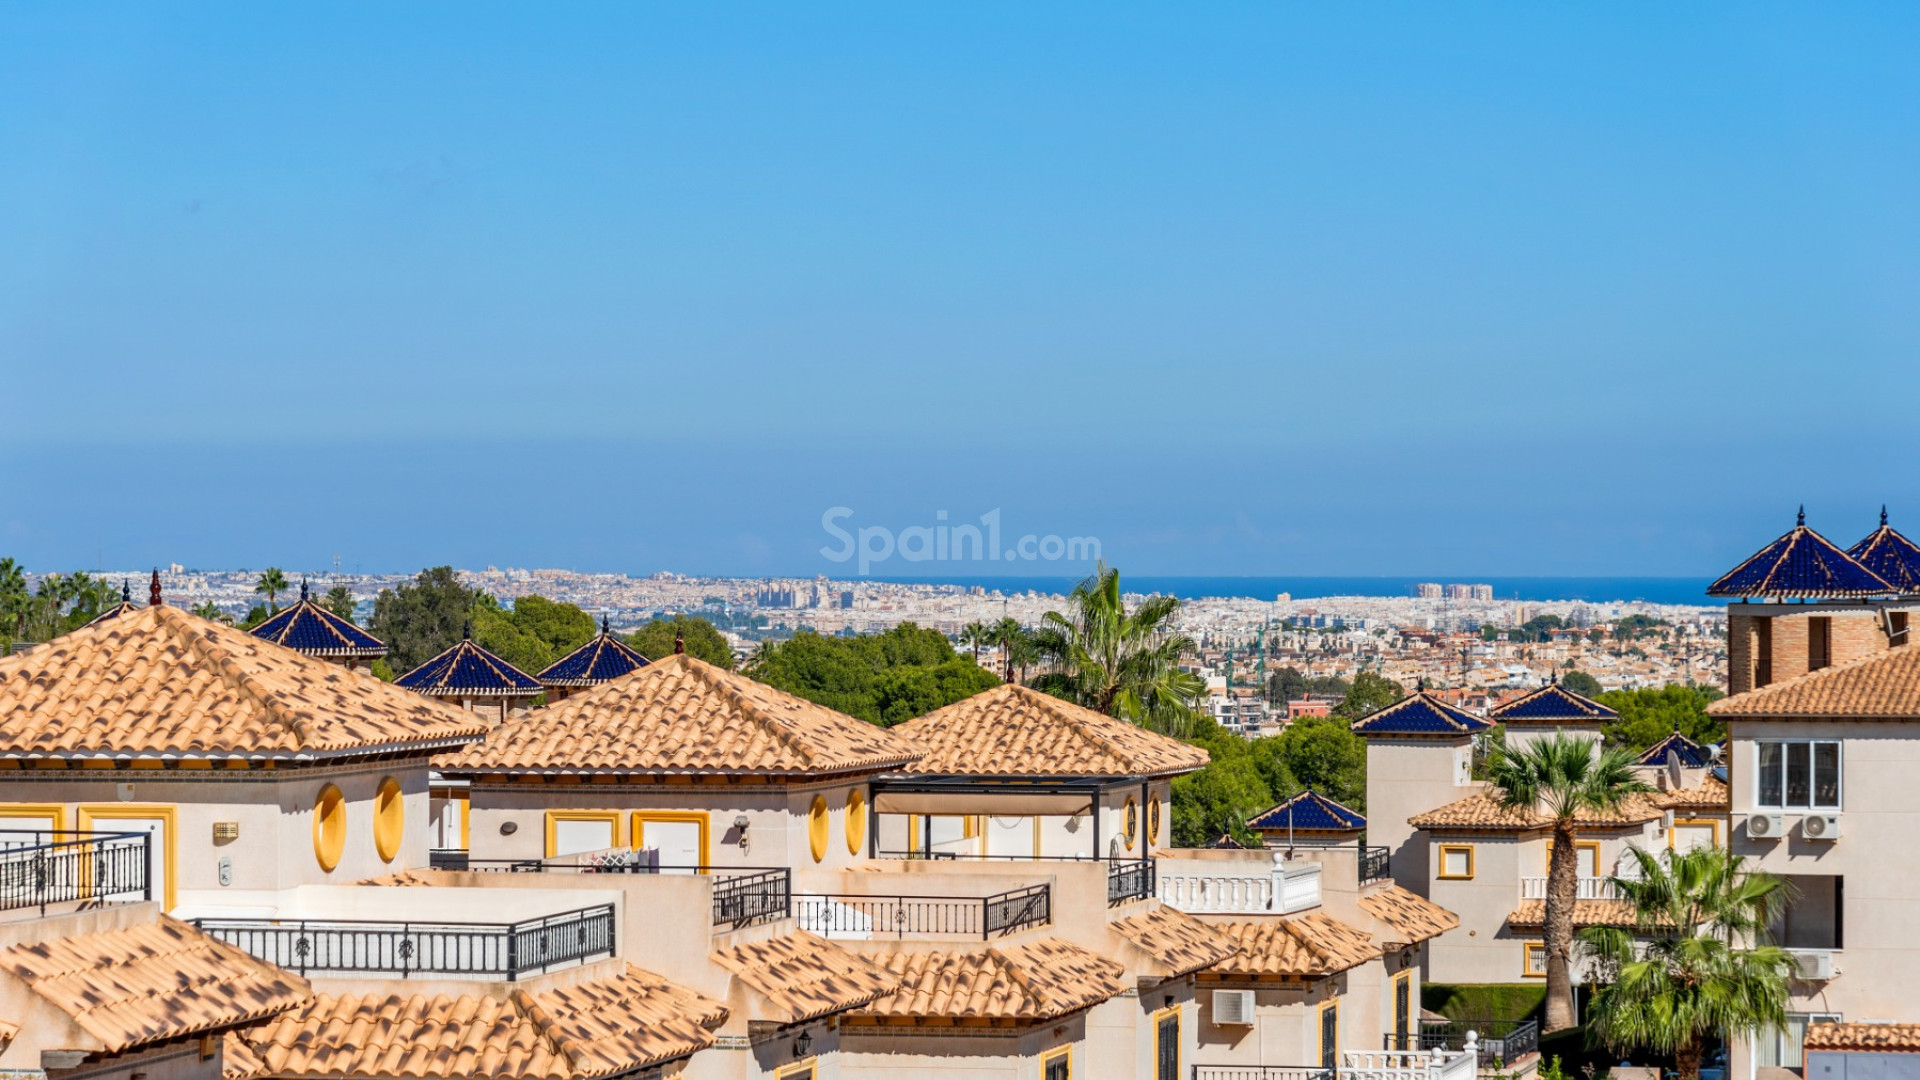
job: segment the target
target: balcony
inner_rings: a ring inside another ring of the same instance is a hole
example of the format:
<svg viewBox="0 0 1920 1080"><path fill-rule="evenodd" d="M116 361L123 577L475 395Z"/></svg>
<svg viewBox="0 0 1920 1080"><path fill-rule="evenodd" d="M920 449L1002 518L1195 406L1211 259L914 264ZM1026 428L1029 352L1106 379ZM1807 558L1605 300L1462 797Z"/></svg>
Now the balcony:
<svg viewBox="0 0 1920 1080"><path fill-rule="evenodd" d="M961 938L988 940L1051 922L1051 886L1042 884L983 897L925 896L879 896L840 894L811 894L794 898L799 928L830 938L867 940L887 936L922 939Z"/></svg>
<svg viewBox="0 0 1920 1080"><path fill-rule="evenodd" d="M460 869L478 873L506 873L700 875L714 878L712 922L715 929L734 929L792 915L791 869L783 867L724 867L685 865L665 865L639 858L640 852L617 851L551 859L462 859ZM450 858L444 868L453 870Z"/></svg>
<svg viewBox="0 0 1920 1080"><path fill-rule="evenodd" d="M513 923L399 922L367 920L294 920L209 918L192 920L195 927L264 961L301 974L411 977L420 974L515 981L529 974L615 956L617 919L614 905L606 904Z"/></svg>
<svg viewBox="0 0 1920 1080"><path fill-rule="evenodd" d="M1108 901L1111 906L1132 900L1148 898L1154 895L1156 890L1156 861L1152 859L1137 860L1114 860L1108 864Z"/></svg>
<svg viewBox="0 0 1920 1080"><path fill-rule="evenodd" d="M1384 846L1367 846L1362 845L1360 849L1358 879L1362 886L1376 881L1388 879L1390 874L1390 849Z"/></svg>
<svg viewBox="0 0 1920 1080"><path fill-rule="evenodd" d="M1613 900L1622 898L1610 878L1583 876L1577 879L1575 900ZM1520 882L1520 900L1543 900L1547 899L1548 877L1521 877Z"/></svg>
<svg viewBox="0 0 1920 1080"><path fill-rule="evenodd" d="M151 899L151 838L148 833L0 830L0 911L36 910L44 915L50 905L67 903L94 905L110 902L137 902Z"/></svg>
<svg viewBox="0 0 1920 1080"><path fill-rule="evenodd" d="M1288 914L1321 906L1321 865L1304 863L1287 868L1280 853L1254 852L1251 857L1228 859L1165 858L1158 860L1158 896L1165 904L1191 914Z"/></svg>
<svg viewBox="0 0 1920 1080"><path fill-rule="evenodd" d="M1388 1035L1383 1039L1386 1050L1461 1051L1471 1042L1475 1044L1479 1069L1505 1068L1538 1051L1539 1031L1537 1021L1456 1020L1434 1021L1422 1020L1418 1034L1404 1036Z"/></svg>
<svg viewBox="0 0 1920 1080"><path fill-rule="evenodd" d="M1192 1080L1471 1080L1476 1075L1477 1047L1470 1046L1464 1051L1344 1051L1338 1067L1315 1066L1196 1064L1191 1069Z"/></svg>

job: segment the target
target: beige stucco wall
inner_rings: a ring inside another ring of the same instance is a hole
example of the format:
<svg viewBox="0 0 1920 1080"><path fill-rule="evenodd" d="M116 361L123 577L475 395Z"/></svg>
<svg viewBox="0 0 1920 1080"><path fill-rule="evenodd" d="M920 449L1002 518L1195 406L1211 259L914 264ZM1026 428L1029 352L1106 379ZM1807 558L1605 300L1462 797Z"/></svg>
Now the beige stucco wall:
<svg viewBox="0 0 1920 1080"><path fill-rule="evenodd" d="M1367 840L1370 845L1390 848L1392 877L1411 891L1420 892L1426 887L1428 858L1425 838L1408 823L1409 818L1471 794L1471 739L1408 739L1368 738L1367 743Z"/></svg>

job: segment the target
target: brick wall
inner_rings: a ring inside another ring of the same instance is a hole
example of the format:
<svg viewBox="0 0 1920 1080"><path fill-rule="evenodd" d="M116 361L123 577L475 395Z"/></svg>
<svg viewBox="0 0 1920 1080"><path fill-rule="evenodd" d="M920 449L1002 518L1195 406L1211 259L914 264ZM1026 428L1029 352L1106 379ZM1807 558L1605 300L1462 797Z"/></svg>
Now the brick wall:
<svg viewBox="0 0 1920 1080"><path fill-rule="evenodd" d="M1728 620L1728 695L1738 694L1754 688L1754 675L1756 624L1756 616L1735 613L1732 609L1735 605L1730 605Z"/></svg>
<svg viewBox="0 0 1920 1080"><path fill-rule="evenodd" d="M1828 666L1860 659L1888 649L1890 645L1879 613L1871 610L1843 611L1827 609L1805 614L1757 615L1728 611L1728 692L1734 695L1756 687L1762 667L1770 667L1767 683L1776 683L1809 672L1809 620L1816 617L1828 619Z"/></svg>
<svg viewBox="0 0 1920 1080"><path fill-rule="evenodd" d="M1831 623L1830 648L1832 663L1836 665L1859 659L1887 650L1890 646L1882 620L1877 612L1866 612L1856 615L1834 616Z"/></svg>
<svg viewBox="0 0 1920 1080"><path fill-rule="evenodd" d="M1771 682L1779 683L1808 672L1808 617L1800 615L1773 616L1771 630Z"/></svg>

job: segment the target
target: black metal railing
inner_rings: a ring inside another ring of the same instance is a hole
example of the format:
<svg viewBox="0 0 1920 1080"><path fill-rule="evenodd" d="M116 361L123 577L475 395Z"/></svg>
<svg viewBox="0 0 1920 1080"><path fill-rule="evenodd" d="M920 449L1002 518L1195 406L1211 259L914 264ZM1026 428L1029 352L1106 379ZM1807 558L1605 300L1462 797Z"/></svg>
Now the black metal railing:
<svg viewBox="0 0 1920 1080"><path fill-rule="evenodd" d="M464 869L476 872L674 875L702 875L714 877L713 896L713 922L716 927L735 928L792 914L791 869L782 867L719 867L704 865L667 865L640 858L636 852L613 852L602 855L552 859L466 859Z"/></svg>
<svg viewBox="0 0 1920 1080"><path fill-rule="evenodd" d="M130 902L152 899L150 833L123 832L0 830L0 910L38 909L43 915L49 905L64 903L96 904L116 900Z"/></svg>
<svg viewBox="0 0 1920 1080"><path fill-rule="evenodd" d="M891 850L881 850L875 853L877 858L888 859L935 861L998 861L1021 862L1057 861L1070 862L1094 862L1109 861L1108 857L1080 854L1052 854L1044 855L1022 854L988 854L976 852L935 851L913 850L909 851Z"/></svg>
<svg viewBox="0 0 1920 1080"><path fill-rule="evenodd" d="M1042 884L985 897L927 896L885 896L842 894L813 894L796 897L796 912L800 928L829 936L976 937L985 940L1050 922L1050 885Z"/></svg>
<svg viewBox="0 0 1920 1080"><path fill-rule="evenodd" d="M1313 1065L1194 1065L1194 1080L1334 1080L1334 1070Z"/></svg>
<svg viewBox="0 0 1920 1080"><path fill-rule="evenodd" d="M429 849L429 868L434 870L453 871L464 871L469 869L469 851L465 849Z"/></svg>
<svg viewBox="0 0 1920 1080"><path fill-rule="evenodd" d="M1390 849L1385 846L1371 846L1361 845L1359 852L1359 883L1365 884L1389 877Z"/></svg>
<svg viewBox="0 0 1920 1080"><path fill-rule="evenodd" d="M1150 897L1154 895L1156 887L1155 861L1151 859L1144 860L1118 861L1111 862L1108 869L1108 899L1110 906L1130 900Z"/></svg>
<svg viewBox="0 0 1920 1080"><path fill-rule="evenodd" d="M1464 1050L1467 1032L1472 1031L1478 1034L1477 1056L1480 1069L1510 1064L1538 1051L1538 1021L1464 1020L1422 1020L1419 1032L1405 1035L1388 1034L1384 1038L1384 1049L1429 1051L1437 1049L1455 1051Z"/></svg>
<svg viewBox="0 0 1920 1080"><path fill-rule="evenodd" d="M194 919L195 927L262 960L299 973L347 973L407 976L418 973L491 977L510 981L567 964L616 955L616 918L614 905L608 904L511 924L329 920Z"/></svg>

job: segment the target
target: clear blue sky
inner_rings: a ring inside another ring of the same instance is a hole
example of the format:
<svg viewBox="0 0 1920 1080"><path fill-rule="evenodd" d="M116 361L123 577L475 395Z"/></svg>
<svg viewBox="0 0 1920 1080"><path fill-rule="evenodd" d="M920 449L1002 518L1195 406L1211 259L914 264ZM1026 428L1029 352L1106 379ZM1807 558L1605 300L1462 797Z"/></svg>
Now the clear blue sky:
<svg viewBox="0 0 1920 1080"><path fill-rule="evenodd" d="M1882 500L1920 535L1911 403L1920 391L1920 7L1891 4L1128 5L4 4L0 18L0 547L36 568L163 563L405 569L432 562L726 573L844 571L819 556L827 507L894 530L1001 509L1009 532L1097 535L1109 560L1135 573L1715 574L1789 526L1796 503L1842 544L1867 531Z"/></svg>

